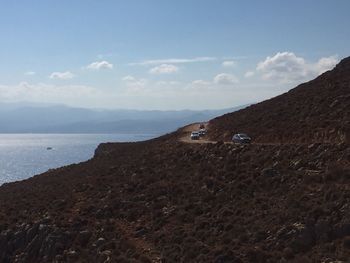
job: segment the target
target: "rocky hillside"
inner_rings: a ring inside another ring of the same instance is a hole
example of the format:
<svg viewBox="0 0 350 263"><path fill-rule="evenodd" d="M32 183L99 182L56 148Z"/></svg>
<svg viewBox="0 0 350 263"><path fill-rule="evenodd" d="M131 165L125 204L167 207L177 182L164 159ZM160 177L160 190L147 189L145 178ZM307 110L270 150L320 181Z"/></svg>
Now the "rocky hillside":
<svg viewBox="0 0 350 263"><path fill-rule="evenodd" d="M323 74L312 81L302 84L286 93L266 101L251 106L240 111L224 115L214 119L210 123L210 134L212 139L217 140L230 140L233 134L241 132L248 133L257 142L281 143L290 142L306 143L317 142L325 142L334 143L350 141L350 57L341 61L334 69Z"/></svg>
<svg viewBox="0 0 350 263"><path fill-rule="evenodd" d="M350 149L345 145L331 146L320 144L300 146L295 145L275 146L258 145L242 146L220 144L187 144L170 141L166 138L156 141L125 144L108 144L100 146L95 157L88 162L51 171L22 182L3 185L0 189L0 262L256 262L320 262L325 259L336 260L347 260L350 256L350 172L349 167Z"/></svg>
<svg viewBox="0 0 350 263"><path fill-rule="evenodd" d="M184 130L145 142L101 144L98 148L93 159L83 163L52 170L24 181L6 184L0 187L0 262L58 262L213 262L217 263L272 262L347 262L350 257L350 145L343 140L349 119L349 58L330 72L285 94L241 111L215 119L210 123L211 137L226 140L235 129L246 131L259 141L278 142L274 143L243 145L216 143L186 143L178 141Z"/></svg>

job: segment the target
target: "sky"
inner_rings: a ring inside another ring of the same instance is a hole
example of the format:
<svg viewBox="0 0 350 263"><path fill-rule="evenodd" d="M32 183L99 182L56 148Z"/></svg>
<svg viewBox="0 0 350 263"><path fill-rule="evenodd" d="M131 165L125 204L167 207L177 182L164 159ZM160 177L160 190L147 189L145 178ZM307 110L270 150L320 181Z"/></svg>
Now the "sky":
<svg viewBox="0 0 350 263"><path fill-rule="evenodd" d="M301 83L312 79L335 66L341 59L350 55L350 15L350 0L296 0L292 1L261 0L130 0L126 1L112 0L28 0L24 1L1 1L0 16L0 102L19 102L58 103L77 107L98 108L164 110L177 109L222 109L261 101L285 92Z"/></svg>

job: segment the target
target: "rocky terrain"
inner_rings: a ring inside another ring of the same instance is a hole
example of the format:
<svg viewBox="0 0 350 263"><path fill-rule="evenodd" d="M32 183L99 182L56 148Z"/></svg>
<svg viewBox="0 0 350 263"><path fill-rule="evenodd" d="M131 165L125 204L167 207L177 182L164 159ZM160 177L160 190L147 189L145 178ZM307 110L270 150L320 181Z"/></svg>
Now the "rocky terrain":
<svg viewBox="0 0 350 263"><path fill-rule="evenodd" d="M96 150L94 158L86 162L53 170L24 181L7 184L0 187L0 262L217 262L349 262L350 256L350 147L347 135L349 121L350 59L345 59L332 71L281 96L240 111L212 120L209 125L209 137L217 143L189 144L178 140L189 131L181 130L147 142L102 144ZM224 144L221 140L229 140L231 135L236 129L243 130L252 135L256 142L250 145Z"/></svg>

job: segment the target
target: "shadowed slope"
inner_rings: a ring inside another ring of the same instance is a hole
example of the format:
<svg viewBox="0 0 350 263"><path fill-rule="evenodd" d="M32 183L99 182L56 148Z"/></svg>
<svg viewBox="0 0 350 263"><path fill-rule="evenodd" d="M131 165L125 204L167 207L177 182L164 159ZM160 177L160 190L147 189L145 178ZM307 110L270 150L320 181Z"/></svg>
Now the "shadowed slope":
<svg viewBox="0 0 350 263"><path fill-rule="evenodd" d="M214 140L230 140L234 133L244 132L253 137L256 142L289 142L303 143L316 142L325 142L330 143L349 142L350 96L350 58L346 58L339 63L332 71L328 71L312 81L302 84L286 93L266 101L251 106L236 112L223 115L210 121L210 137Z"/></svg>

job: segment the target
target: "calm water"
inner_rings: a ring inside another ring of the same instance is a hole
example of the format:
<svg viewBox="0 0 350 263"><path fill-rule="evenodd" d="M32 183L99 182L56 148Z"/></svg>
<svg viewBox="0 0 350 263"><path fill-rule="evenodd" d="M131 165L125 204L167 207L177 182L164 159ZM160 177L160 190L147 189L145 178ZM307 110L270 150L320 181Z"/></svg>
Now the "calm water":
<svg viewBox="0 0 350 263"><path fill-rule="evenodd" d="M0 185L6 182L18 181L46 171L51 168L57 168L66 165L83 161L90 159L93 155L97 145L103 142L115 142L138 141L145 140L156 136L154 135L142 135L120 134L0 134ZM52 150L47 150L47 147L52 147Z"/></svg>

